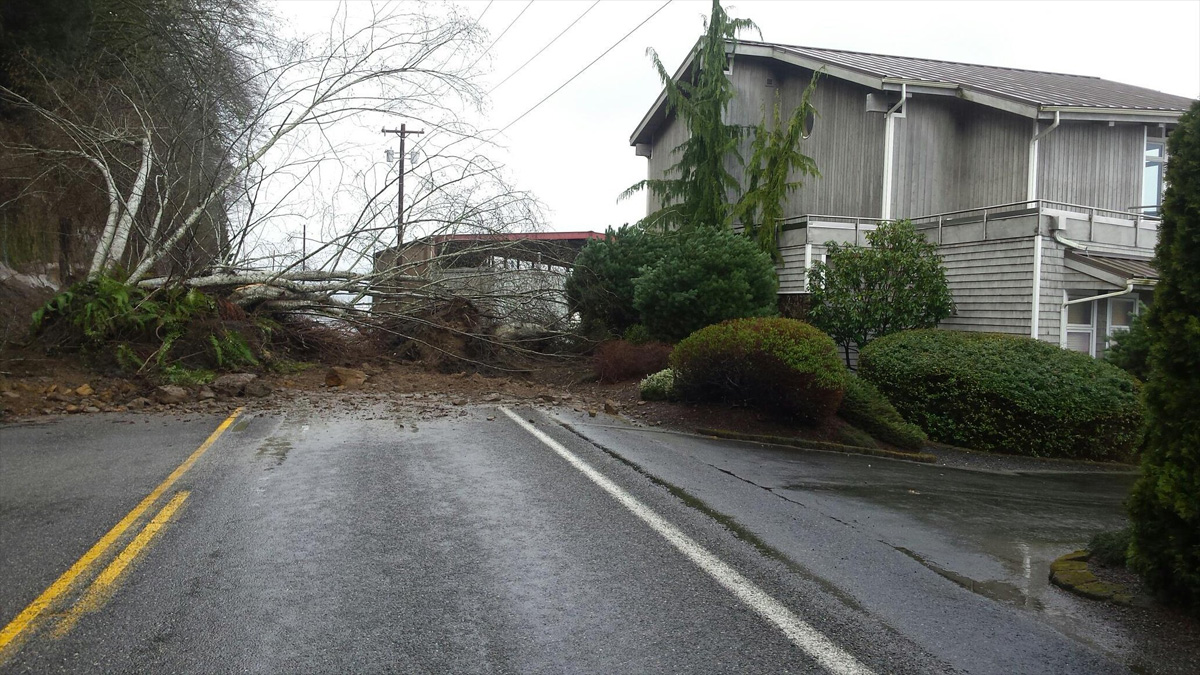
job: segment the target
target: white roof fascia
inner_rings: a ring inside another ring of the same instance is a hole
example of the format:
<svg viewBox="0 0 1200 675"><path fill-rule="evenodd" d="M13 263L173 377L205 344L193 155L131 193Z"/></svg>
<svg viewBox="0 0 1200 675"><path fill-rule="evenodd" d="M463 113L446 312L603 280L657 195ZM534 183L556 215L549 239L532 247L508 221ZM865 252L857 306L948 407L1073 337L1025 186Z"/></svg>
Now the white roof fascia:
<svg viewBox="0 0 1200 675"><path fill-rule="evenodd" d="M1127 122L1154 124L1159 123L1170 123L1177 122L1183 113L1178 111L1148 110L1112 108L1083 107L1046 106L1041 108L1042 113L1039 119L1053 119L1055 112L1059 113L1062 120Z"/></svg>

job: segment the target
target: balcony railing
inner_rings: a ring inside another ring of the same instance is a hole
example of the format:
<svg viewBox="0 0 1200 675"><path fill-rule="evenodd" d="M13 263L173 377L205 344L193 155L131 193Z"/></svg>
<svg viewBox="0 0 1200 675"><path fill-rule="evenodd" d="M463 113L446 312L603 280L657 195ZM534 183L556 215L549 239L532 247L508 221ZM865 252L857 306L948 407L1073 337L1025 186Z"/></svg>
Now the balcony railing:
<svg viewBox="0 0 1200 675"><path fill-rule="evenodd" d="M1037 199L940 213L911 218L913 225L936 244L1010 237L1017 220L1035 217L1039 223L1041 216L1060 216L1069 223L1074 237L1084 241L1106 243L1116 246L1133 246L1137 248L1154 248L1159 217L1145 215L1138 210L1120 210L1041 199ZM780 223L780 233L801 229L846 230L840 238L850 242L849 230L853 230L853 243L865 245L865 233L874 230L882 219L875 217L856 217L807 214L783 219ZM1113 237L1113 228L1131 228L1124 235ZM1035 229L1031 228L1023 234L1032 235ZM962 231L972 225L970 233Z"/></svg>

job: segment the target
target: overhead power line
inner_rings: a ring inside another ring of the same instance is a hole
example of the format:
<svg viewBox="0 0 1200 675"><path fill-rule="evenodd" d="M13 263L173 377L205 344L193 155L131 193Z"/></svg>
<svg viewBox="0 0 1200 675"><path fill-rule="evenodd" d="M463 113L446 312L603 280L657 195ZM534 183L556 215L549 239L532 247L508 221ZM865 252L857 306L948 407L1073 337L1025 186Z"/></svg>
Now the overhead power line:
<svg viewBox="0 0 1200 675"><path fill-rule="evenodd" d="M533 4L534 0L530 0L518 14L499 35L477 58L467 69L472 68L489 53L492 48L499 42L512 27L523 15L529 7Z"/></svg>
<svg viewBox="0 0 1200 675"><path fill-rule="evenodd" d="M653 18L674 1L667 0L644 20L628 32L602 53L541 100L488 138L489 141L502 133L531 113L585 72Z"/></svg>
<svg viewBox="0 0 1200 675"><path fill-rule="evenodd" d="M572 22L536 53L520 66L487 92L489 95L520 72L531 62L543 53L590 12L593 8L599 4L600 0L597 0L591 5Z"/></svg>

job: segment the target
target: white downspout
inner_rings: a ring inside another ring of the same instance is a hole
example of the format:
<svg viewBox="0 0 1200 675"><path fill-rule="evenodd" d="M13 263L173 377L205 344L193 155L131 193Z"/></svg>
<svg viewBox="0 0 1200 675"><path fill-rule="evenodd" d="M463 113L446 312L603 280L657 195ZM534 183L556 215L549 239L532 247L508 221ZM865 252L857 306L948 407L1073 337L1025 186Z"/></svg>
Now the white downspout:
<svg viewBox="0 0 1200 675"><path fill-rule="evenodd" d="M1030 335L1033 339L1038 339L1039 335L1040 305L1041 283L1042 253L1043 245L1039 222L1034 238L1033 280L1031 326Z"/></svg>
<svg viewBox="0 0 1200 675"><path fill-rule="evenodd" d="M1057 129L1060 123L1060 111L1055 111L1054 121L1046 130L1038 131L1038 122L1035 118L1035 133L1030 142L1029 159L1027 174L1027 201L1037 200L1038 160L1039 140Z"/></svg>
<svg viewBox="0 0 1200 675"><path fill-rule="evenodd" d="M890 221L892 217L892 187L894 139L895 135L894 128L894 118L906 118L907 83L901 83L901 100L885 113L885 146L881 220ZM896 111L903 108L900 112Z"/></svg>

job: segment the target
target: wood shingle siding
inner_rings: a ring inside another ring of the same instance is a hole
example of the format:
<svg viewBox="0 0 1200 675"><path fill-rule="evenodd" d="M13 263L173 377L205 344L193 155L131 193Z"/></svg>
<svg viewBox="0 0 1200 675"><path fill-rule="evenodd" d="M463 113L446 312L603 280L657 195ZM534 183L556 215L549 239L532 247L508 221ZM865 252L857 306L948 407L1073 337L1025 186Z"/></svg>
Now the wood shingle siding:
<svg viewBox="0 0 1200 675"><path fill-rule="evenodd" d="M1033 238L1026 238L947 244L939 249L956 305L956 313L942 322L941 327L954 330L994 332L1028 335L1031 310L1033 270Z"/></svg>

